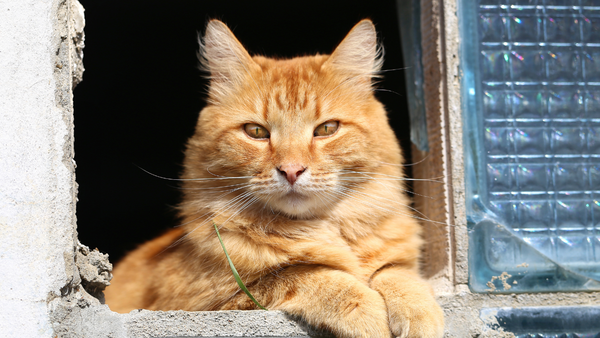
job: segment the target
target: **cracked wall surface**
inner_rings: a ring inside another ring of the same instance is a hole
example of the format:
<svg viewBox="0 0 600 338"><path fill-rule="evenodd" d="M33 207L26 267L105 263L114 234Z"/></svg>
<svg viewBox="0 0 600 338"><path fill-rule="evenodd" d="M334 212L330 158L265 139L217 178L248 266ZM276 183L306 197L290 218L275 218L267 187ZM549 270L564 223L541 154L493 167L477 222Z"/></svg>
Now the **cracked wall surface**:
<svg viewBox="0 0 600 338"><path fill-rule="evenodd" d="M0 331L7 336L36 337L49 337L53 335L52 324L48 315L48 302L61 297L65 286L73 279L73 271L67 271L75 243L75 210L76 188L74 173L73 150L72 77L68 26L65 22L71 1L40 1L2 0L0 4L0 162L0 268L3 277L0 282Z"/></svg>

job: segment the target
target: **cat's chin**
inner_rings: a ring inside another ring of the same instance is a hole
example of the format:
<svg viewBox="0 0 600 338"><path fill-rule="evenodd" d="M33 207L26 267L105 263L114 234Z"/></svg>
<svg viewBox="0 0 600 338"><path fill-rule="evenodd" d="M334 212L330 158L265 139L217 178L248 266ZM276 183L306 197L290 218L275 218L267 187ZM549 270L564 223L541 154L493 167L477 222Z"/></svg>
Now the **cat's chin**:
<svg viewBox="0 0 600 338"><path fill-rule="evenodd" d="M314 217L313 209L317 206L313 198L307 195L300 193L296 191L291 191L270 202L272 207L293 218L309 218Z"/></svg>

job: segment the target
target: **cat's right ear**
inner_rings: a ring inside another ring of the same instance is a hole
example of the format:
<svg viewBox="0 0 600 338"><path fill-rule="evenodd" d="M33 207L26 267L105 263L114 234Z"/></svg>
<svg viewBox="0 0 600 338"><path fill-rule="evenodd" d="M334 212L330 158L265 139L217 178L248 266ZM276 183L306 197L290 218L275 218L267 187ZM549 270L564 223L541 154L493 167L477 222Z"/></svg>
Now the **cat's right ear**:
<svg viewBox="0 0 600 338"><path fill-rule="evenodd" d="M198 54L203 70L209 73L210 83L209 95L214 99L218 99L221 95L225 95L238 84L242 83L244 78L252 68L257 66L247 51L224 23L218 20L212 20L208 22L205 33L200 42L200 50Z"/></svg>
<svg viewBox="0 0 600 338"><path fill-rule="evenodd" d="M344 39L336 48L327 61L323 65L324 68L333 68L348 75L352 79L357 79L356 83L363 84L367 84L367 88L371 89L371 79L378 76L383 63L383 50L382 46L378 44L376 30L371 20L365 19L354 26Z"/></svg>

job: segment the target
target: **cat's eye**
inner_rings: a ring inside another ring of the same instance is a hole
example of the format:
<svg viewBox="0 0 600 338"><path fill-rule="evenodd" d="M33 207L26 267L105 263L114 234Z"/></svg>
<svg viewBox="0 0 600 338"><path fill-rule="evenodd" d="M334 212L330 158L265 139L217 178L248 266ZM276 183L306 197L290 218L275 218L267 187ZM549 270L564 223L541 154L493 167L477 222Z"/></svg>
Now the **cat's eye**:
<svg viewBox="0 0 600 338"><path fill-rule="evenodd" d="M336 132L339 127L339 122L337 121L329 121L320 125L315 129L314 134L315 137L324 136L328 136L332 135Z"/></svg>
<svg viewBox="0 0 600 338"><path fill-rule="evenodd" d="M244 125L244 129L247 134L248 135L252 138L257 139L266 139L270 137L270 134L268 130L264 127L257 124L251 123L249 123Z"/></svg>

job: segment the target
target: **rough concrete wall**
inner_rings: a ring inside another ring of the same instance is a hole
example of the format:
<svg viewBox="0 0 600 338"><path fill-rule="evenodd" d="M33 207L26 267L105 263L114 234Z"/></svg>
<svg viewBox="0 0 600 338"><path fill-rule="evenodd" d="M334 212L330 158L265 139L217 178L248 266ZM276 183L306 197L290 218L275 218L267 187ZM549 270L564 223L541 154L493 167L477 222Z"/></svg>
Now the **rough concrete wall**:
<svg viewBox="0 0 600 338"><path fill-rule="evenodd" d="M71 88L72 80L70 70L64 64L62 37L56 21L61 4L57 1L19 0L1 0L0 5L0 214L0 303L0 332L9 337L52 337L52 329L47 312L47 301L61 296L63 287L74 277L66 270L72 255L75 238L75 186L73 154Z"/></svg>
<svg viewBox="0 0 600 338"><path fill-rule="evenodd" d="M73 138L72 86L80 81L83 69L80 57L83 40L83 25L82 8L70 0L0 0L0 270L2 274L0 281L0 331L3 337L54 337L48 304L69 292L69 285L80 281L74 257L76 243L75 212L76 192ZM79 28L79 35L72 32Z"/></svg>
<svg viewBox="0 0 600 338"><path fill-rule="evenodd" d="M466 285L459 285L455 293L438 296L438 300L444 309L446 320L446 332L445 337L450 338L481 337L514 337L513 333L492 330L488 325L494 324L495 318L491 317L484 320L480 318L480 310L486 308L509 307L515 308L549 306L598 306L600 302L600 293L596 292L592 293L552 293L518 294L499 295L495 294L477 294L471 293Z"/></svg>
<svg viewBox="0 0 600 338"><path fill-rule="evenodd" d="M324 338L333 336L313 329L279 311L230 311L196 312L174 311L167 312L157 311L137 310L124 316L128 338L154 337L158 338L167 337L319 337Z"/></svg>
<svg viewBox="0 0 600 338"><path fill-rule="evenodd" d="M446 94L445 103L446 110L444 114L446 121L445 126L447 131L449 147L448 152L451 159L448 170L448 180L452 190L448 197L452 200L453 218L449 220L454 248L452 254L452 258L455 283L464 284L468 283L468 264L467 260L468 240L466 218L463 145L463 134L461 100L461 82L459 49L460 45L460 35L458 17L458 0L443 1L443 35L445 60L444 65Z"/></svg>

